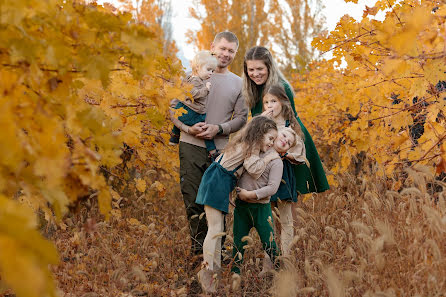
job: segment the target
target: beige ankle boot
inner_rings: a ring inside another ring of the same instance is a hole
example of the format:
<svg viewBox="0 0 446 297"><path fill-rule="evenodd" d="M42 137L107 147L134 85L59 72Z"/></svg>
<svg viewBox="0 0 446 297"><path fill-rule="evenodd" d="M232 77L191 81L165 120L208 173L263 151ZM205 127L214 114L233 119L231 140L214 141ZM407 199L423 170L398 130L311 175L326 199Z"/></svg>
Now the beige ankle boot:
<svg viewBox="0 0 446 297"><path fill-rule="evenodd" d="M214 271L206 268L202 268L197 274L198 278L199 281L203 290L204 291L208 293L215 293L216 291L216 286L217 280L216 276L214 279Z"/></svg>

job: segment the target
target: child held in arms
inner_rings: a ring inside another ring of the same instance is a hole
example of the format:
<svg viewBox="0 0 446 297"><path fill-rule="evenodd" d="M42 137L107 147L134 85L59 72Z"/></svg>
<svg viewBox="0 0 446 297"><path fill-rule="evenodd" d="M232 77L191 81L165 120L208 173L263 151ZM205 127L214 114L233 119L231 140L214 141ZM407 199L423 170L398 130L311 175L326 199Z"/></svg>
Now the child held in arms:
<svg viewBox="0 0 446 297"><path fill-rule="evenodd" d="M208 81L215 70L217 66L217 60L210 51L203 50L197 53L191 62L192 73L186 77L186 82L193 85L191 92L192 98L188 98L184 101L180 101L177 99L172 100L171 105L175 109L185 108L186 112L179 116L180 125L185 125L183 130L187 131L188 126L192 126L197 123L204 122L206 117L205 110L207 98L211 85L212 84ZM172 130L169 142L170 145L175 145L179 143L181 127L174 126ZM216 155L217 151L213 140L205 140L205 144L210 156Z"/></svg>

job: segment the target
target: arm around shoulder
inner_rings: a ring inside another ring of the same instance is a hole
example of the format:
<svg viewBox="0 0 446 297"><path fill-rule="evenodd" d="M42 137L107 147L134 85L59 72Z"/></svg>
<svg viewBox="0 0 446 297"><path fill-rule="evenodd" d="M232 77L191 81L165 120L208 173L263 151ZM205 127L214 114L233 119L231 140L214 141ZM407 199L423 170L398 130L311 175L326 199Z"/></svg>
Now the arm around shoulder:
<svg viewBox="0 0 446 297"><path fill-rule="evenodd" d="M288 160L295 164L308 163L306 156L306 151L304 141L299 137L298 141L297 139L296 145L289 149L286 156Z"/></svg>
<svg viewBox="0 0 446 297"><path fill-rule="evenodd" d="M268 177L268 183L266 186L261 188L257 190L255 190L257 198L259 200L273 195L277 192L281 182L283 173L283 163L281 159L280 158L272 161L271 162L271 166Z"/></svg>
<svg viewBox="0 0 446 297"><path fill-rule="evenodd" d="M254 179L258 179L263 173L265 171L266 167L271 161L276 159L280 159L280 157L278 153L274 150L270 150L262 157L260 157L260 151L257 147L252 153L251 156L245 159L243 165L246 170Z"/></svg>

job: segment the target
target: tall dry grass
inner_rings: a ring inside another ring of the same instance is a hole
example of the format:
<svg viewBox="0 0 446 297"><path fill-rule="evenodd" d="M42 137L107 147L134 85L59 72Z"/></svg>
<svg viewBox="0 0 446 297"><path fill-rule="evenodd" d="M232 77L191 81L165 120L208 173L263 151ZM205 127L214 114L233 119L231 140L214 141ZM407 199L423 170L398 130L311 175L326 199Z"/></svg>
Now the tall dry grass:
<svg viewBox="0 0 446 297"><path fill-rule="evenodd" d="M327 194L314 196L304 203L299 203L296 209L296 235L293 241L294 246L292 260L294 265L290 273L301 286L291 293L286 286L281 286L280 279L286 272L277 275L275 279L275 296L444 296L446 292L446 233L445 182L437 181L427 168L406 168L404 182L400 179L392 181L379 177L375 174L368 174L358 178L347 174L338 177L339 186ZM398 191L390 190L399 187Z"/></svg>
<svg viewBox="0 0 446 297"><path fill-rule="evenodd" d="M304 202L300 201L295 206L295 236L293 240L292 256L281 259L284 269L271 275L260 277L263 254L258 236L254 231L250 235L252 243L246 252L241 278L232 276L227 265L221 272L217 296L440 296L444 296L446 291L446 201L445 182L437 181L424 167L407 170L396 180L382 179L373 171L358 177L347 174L336 177L340 185L326 193L314 195ZM196 273L188 268L191 261L188 255L188 232L183 203L179 189L175 182L171 181L170 190L164 198L151 194L128 198L122 196L121 207L115 204L114 213L110 221L104 221L97 212L96 206L87 200L78 213L65 219L65 231L59 227L51 236L56 242L62 258L61 264L54 269L62 296L186 296ZM226 245L230 248L233 231L229 230ZM233 218L228 215L229 227Z"/></svg>

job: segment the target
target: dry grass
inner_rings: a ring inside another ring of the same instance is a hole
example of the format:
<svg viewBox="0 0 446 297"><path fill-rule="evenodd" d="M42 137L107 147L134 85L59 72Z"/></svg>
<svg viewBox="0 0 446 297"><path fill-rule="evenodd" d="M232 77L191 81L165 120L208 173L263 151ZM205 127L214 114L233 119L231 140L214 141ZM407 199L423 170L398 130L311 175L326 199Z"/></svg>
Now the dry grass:
<svg viewBox="0 0 446 297"><path fill-rule="evenodd" d="M338 177L339 186L327 193L316 195L305 202L298 202L295 211L295 234L292 257L282 260L288 269L263 278L257 276L261 270L263 256L257 234L252 232L253 244L247 251L241 279L231 277L228 266L223 269L217 296L393 296L443 296L446 291L446 192L431 193L433 178L424 169L407 170L407 177L398 191L394 191L395 183L370 174L359 179L348 175ZM101 220L94 205L89 209L85 206L75 215L65 220L67 227L66 231L59 229L52 235L60 252L62 261L54 270L62 296L185 296L193 274L187 271L188 255L188 232L184 209L179 189L172 184L171 190L164 199L147 196L133 199L124 207L107 222ZM228 247L231 239L228 235Z"/></svg>

